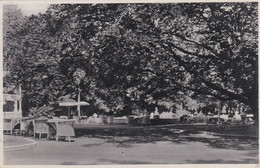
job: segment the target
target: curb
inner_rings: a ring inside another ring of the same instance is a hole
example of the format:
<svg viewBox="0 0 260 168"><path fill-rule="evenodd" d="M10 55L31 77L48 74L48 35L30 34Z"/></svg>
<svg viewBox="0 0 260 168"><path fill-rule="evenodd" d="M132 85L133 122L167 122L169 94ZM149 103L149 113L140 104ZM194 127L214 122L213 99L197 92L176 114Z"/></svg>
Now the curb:
<svg viewBox="0 0 260 168"><path fill-rule="evenodd" d="M4 147L4 151L8 151L21 150L27 149L37 146L36 142L34 140L28 139L27 140L31 141L31 143L20 145L10 146Z"/></svg>

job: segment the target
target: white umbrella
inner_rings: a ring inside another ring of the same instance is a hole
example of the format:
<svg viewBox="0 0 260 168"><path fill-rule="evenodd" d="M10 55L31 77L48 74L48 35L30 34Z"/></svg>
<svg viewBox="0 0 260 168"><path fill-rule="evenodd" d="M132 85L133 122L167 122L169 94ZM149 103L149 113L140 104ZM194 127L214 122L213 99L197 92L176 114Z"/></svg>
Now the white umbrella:
<svg viewBox="0 0 260 168"><path fill-rule="evenodd" d="M78 102L73 99L67 98L66 98L64 99L60 102L59 103L60 106L64 106L68 107L68 118L70 115L70 107L75 106L85 106L90 104L84 101L82 101Z"/></svg>

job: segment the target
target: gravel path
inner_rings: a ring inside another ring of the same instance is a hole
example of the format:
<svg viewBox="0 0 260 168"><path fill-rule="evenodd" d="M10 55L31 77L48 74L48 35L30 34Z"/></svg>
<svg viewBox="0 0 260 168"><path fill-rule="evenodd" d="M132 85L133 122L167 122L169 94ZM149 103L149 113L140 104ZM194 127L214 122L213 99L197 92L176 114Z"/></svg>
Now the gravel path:
<svg viewBox="0 0 260 168"><path fill-rule="evenodd" d="M213 135L206 132L181 130L166 128L154 128L134 129L94 129L78 137L75 142L60 142L36 139L37 146L29 149L16 151L8 151L4 152L4 164L11 165L87 165L122 164L167 164L220 163L243 163L258 164L258 139L248 137L244 138L238 137L232 137L217 135Z"/></svg>

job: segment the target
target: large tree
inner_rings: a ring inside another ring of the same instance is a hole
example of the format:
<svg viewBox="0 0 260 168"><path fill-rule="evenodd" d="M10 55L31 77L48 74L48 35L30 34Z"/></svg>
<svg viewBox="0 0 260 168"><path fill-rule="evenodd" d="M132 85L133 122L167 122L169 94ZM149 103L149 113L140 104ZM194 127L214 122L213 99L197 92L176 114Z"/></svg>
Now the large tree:
<svg viewBox="0 0 260 168"><path fill-rule="evenodd" d="M41 39L49 45L50 49L44 48L46 59L55 58L49 65L56 68L56 74L64 78L59 94L72 93L76 94L79 88L83 95L97 107L101 107L106 111L126 110L132 107L147 109L154 108L161 100L174 101L179 90L213 96L221 100L236 100L250 107L257 119L258 109L257 48L258 40L257 3L199 3L183 4L72 4L52 5L46 13L42 22L32 30L40 38L36 42L38 46ZM75 83L75 75L79 70L85 73L84 77ZM34 47L36 53L40 53L41 47Z"/></svg>
<svg viewBox="0 0 260 168"><path fill-rule="evenodd" d="M181 23L182 28L165 30L164 28L160 28L163 34L166 33L169 38L165 39L160 39L162 44L171 51L170 53L174 58L185 70L189 75L189 82L183 87L197 92L211 95L221 100L236 100L250 107L256 118L258 118L258 74L257 70L258 46L258 40L257 3L219 3L215 4L199 4L183 5L184 23ZM161 27L166 27L162 21Z"/></svg>
<svg viewBox="0 0 260 168"><path fill-rule="evenodd" d="M13 34L10 33L11 28L8 28L6 35L6 40L4 40L4 48L6 56L5 57L12 60L3 60L8 63L5 69L9 72L4 78L4 86L17 85L15 86L21 85L23 94L23 110L26 116L30 108L34 107L38 108L44 105L54 105L56 100L60 96L62 92L63 80L66 80L60 74L58 70L58 58L55 52L53 44L55 43L55 39L51 37L49 31L45 29L47 21L46 15L33 15L28 17L24 17L22 22L20 24L16 24L17 28L13 30ZM9 22L6 20L4 20L4 27L8 27L7 26Z"/></svg>
<svg viewBox="0 0 260 168"><path fill-rule="evenodd" d="M17 44L20 42L16 35L16 33L19 29L24 20L23 14L22 14L21 10L18 9L16 5L4 5L3 8L3 56L3 63L4 73L9 73L7 72L12 70L13 64L16 60L16 55L18 55L19 54L21 49Z"/></svg>
<svg viewBox="0 0 260 168"><path fill-rule="evenodd" d="M179 86L185 89L191 90L201 94L211 95L221 100L236 100L247 105L251 108L251 112L258 118L258 83L257 74L258 40L257 3L220 3L198 4L148 4L126 5L125 9L111 26L113 31L108 34L113 34L119 43L121 39L125 45L132 42L128 49L136 49L135 53L139 53L142 58L148 57L149 61L141 64L143 67L139 74L144 70L148 70L157 77L163 76L165 80L170 80L173 87ZM165 66L163 68L156 66L161 63ZM165 58L168 62L164 63Z"/></svg>

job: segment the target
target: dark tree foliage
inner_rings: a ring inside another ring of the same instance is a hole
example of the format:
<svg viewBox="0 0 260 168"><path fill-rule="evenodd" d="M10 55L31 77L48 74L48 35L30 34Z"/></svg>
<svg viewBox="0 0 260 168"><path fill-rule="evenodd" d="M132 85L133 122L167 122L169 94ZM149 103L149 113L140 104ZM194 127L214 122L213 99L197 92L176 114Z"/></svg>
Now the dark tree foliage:
<svg viewBox="0 0 260 168"><path fill-rule="evenodd" d="M12 73L16 74L30 94L46 97L36 98L42 103L53 103L60 95L70 94L75 97L79 90L84 99L91 102L91 106L102 111L129 114L133 111L144 110L153 111L160 101L178 101L178 95L179 91L214 97L222 101L235 100L251 108L251 112L258 116L258 64L258 26L257 3L251 2L249 3L214 3L136 4L69 4L51 5L45 14L28 17L19 31L19 38L24 40L18 45L24 47L18 58L25 63L16 66ZM42 91L36 92L36 86L46 80L40 79L34 81L34 74L38 77L47 76L47 87L40 87ZM26 83L29 78L30 84Z"/></svg>
<svg viewBox="0 0 260 168"><path fill-rule="evenodd" d="M12 65L16 60L16 59L15 55L19 54L21 50L21 48L16 44L20 43L19 38L17 38L16 33L16 31L18 31L23 21L23 16L21 11L17 9L18 8L14 5L4 5L3 10L3 23L4 21L3 28L3 42L4 40L3 47L3 60L4 62L3 67L6 72L11 70L12 69Z"/></svg>

